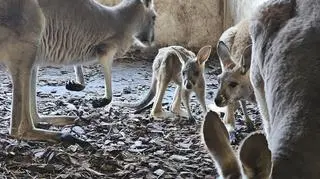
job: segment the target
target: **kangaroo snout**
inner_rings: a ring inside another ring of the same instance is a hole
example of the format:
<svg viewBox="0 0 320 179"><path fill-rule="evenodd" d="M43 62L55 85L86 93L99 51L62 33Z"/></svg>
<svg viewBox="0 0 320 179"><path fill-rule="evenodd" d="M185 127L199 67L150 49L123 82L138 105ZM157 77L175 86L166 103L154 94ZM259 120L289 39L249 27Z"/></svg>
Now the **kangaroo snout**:
<svg viewBox="0 0 320 179"><path fill-rule="evenodd" d="M217 95L214 101L217 106L219 107L223 107L227 104L224 104L226 100L225 99L222 95Z"/></svg>
<svg viewBox="0 0 320 179"><path fill-rule="evenodd" d="M186 81L185 84L185 88L189 90L192 89L193 85L191 81Z"/></svg>

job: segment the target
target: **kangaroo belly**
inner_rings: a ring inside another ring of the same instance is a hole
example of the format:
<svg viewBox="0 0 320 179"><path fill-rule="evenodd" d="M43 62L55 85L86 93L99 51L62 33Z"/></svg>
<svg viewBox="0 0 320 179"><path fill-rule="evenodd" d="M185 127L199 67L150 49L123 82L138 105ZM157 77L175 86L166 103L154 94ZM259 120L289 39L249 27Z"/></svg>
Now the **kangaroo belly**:
<svg viewBox="0 0 320 179"><path fill-rule="evenodd" d="M106 48L104 42L111 38L114 34L112 27L112 13L104 11L93 1L58 0L54 1L42 0L39 3L45 17L45 27L40 40L40 44L38 49L37 60L37 64L64 65L80 64L94 62L99 54L99 49L101 52L101 47ZM108 27L103 27L107 19Z"/></svg>

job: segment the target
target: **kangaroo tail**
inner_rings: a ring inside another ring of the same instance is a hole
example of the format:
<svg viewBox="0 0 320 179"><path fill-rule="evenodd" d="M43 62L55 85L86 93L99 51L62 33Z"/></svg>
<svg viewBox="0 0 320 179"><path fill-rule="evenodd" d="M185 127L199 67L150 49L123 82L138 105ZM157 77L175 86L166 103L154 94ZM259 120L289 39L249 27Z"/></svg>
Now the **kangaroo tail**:
<svg viewBox="0 0 320 179"><path fill-rule="evenodd" d="M156 88L157 82L156 78L152 78L152 81L151 86L147 94L141 101L134 103L129 104L125 104L123 105L130 108L134 108L138 110L145 107L146 106L152 101L156 93Z"/></svg>

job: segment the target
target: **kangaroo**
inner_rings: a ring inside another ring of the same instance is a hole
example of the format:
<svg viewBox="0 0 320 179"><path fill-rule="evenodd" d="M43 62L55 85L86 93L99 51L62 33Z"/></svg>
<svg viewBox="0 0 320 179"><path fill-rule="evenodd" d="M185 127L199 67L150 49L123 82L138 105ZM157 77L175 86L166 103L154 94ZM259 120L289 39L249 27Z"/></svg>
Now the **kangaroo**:
<svg viewBox="0 0 320 179"><path fill-rule="evenodd" d="M209 57L211 52L211 46L205 46L200 49L197 55L181 46L168 46L160 49L153 63L153 71L151 87L146 97L136 104L130 104L127 106L139 109L144 107L147 105L155 98L151 113L152 116L160 118L167 118L172 116L170 112L165 112L162 108L162 102L165 91L172 80L177 86L175 92L174 99L171 107L171 111L176 114L187 117L191 120L194 120L190 108L189 103L190 93L194 91L204 112L206 112L205 95L205 82L204 73L205 63ZM181 110L181 99L187 111Z"/></svg>
<svg viewBox="0 0 320 179"><path fill-rule="evenodd" d="M270 0L261 6L253 17L250 27L250 31L253 43L252 50L252 59L250 73L250 77L254 90L259 109L262 115L265 135L260 137L259 141L263 144L260 149L255 147L257 144L251 139L258 134L251 135L243 141L245 146L240 147L240 158L243 170L241 177L250 178L252 173L267 173L264 178L283 179L290 178L309 178L313 179L320 178L320 158L319 154L320 146L320 124L319 120L320 116L320 82L318 78L320 75L320 52L317 44L320 44L320 3L315 0ZM209 132L213 130L212 124L204 123L204 140L210 152L215 160L221 160L219 165L222 171L226 171L229 167L221 164L225 162L236 162L235 158L228 160L232 157L225 158L221 153L214 153L218 150L217 146L221 145L212 140L214 134L220 131ZM256 154L261 153L260 157L268 154L270 150L272 158L262 158L257 160ZM231 170L229 174L236 174L240 170ZM267 143L261 142L267 139ZM225 140L223 145L227 145Z"/></svg>
<svg viewBox="0 0 320 179"><path fill-rule="evenodd" d="M154 28L155 12L152 0L123 0L118 5L111 7L104 6L92 0L4 0L0 0L0 61L6 65L11 75L13 84L13 93L12 116L10 124L10 134L19 139L52 141L53 142L75 140L72 136L53 131L35 128L35 124L39 122L46 121L53 124L60 125L69 124L74 122L75 117L57 116L42 117L38 115L36 104L36 87L37 67L41 65L74 65L99 61L102 65L104 70L106 91L105 97L95 102L92 106L102 106L108 104L112 100L111 79L111 68L114 55L122 55L129 48L133 41L143 37L148 37L153 40Z"/></svg>
<svg viewBox="0 0 320 179"><path fill-rule="evenodd" d="M221 36L217 45L217 51L222 69L222 73L218 76L219 86L217 94L215 98L215 104L219 107L226 107L226 112L224 120L230 133L234 130L234 123L235 118L234 114L237 107L238 100L239 101L244 114L244 119L247 125L249 130L253 130L254 126L247 113L246 104L244 100L250 101L255 103L255 100L252 86L250 80L250 76L251 48L251 40L249 32L249 20L241 20L237 25L226 30Z"/></svg>

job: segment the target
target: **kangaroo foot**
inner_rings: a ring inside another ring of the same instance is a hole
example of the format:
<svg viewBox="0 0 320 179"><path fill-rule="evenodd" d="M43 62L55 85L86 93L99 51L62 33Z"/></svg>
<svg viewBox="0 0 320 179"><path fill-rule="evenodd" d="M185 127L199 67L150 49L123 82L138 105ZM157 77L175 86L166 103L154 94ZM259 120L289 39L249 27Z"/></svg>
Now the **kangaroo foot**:
<svg viewBox="0 0 320 179"><path fill-rule="evenodd" d="M27 140L32 140L45 141L57 143L55 142L61 142L65 144L71 145L76 144L80 145L82 147L86 148L91 146L91 144L87 142L77 138L68 133L64 133L48 130L39 129L35 128L31 129L25 128L21 128L21 131L17 131L12 133L11 135L16 138L18 139Z"/></svg>
<svg viewBox="0 0 320 179"><path fill-rule="evenodd" d="M188 112L186 110L182 109L178 108L180 109L175 108L171 108L171 111L175 114L180 116L183 117L189 118Z"/></svg>
<svg viewBox="0 0 320 179"><path fill-rule="evenodd" d="M94 108L98 108L103 107L111 103L111 99L103 98L99 98L101 99L94 99L92 103L92 105Z"/></svg>
<svg viewBox="0 0 320 179"><path fill-rule="evenodd" d="M85 87L85 85L82 85L82 84L72 80L70 81L68 81L65 86L67 90L72 91L82 91Z"/></svg>
<svg viewBox="0 0 320 179"><path fill-rule="evenodd" d="M174 116L171 112L165 111L161 111L159 112L151 112L151 114L153 117L162 119L173 118Z"/></svg>
<svg viewBox="0 0 320 179"><path fill-rule="evenodd" d="M70 125L75 124L78 119L78 117L74 116L43 116L45 117L40 117L37 121L36 119L36 123L35 125L39 124L40 123L47 123L51 125L60 126Z"/></svg>

